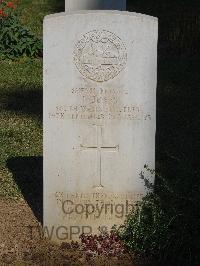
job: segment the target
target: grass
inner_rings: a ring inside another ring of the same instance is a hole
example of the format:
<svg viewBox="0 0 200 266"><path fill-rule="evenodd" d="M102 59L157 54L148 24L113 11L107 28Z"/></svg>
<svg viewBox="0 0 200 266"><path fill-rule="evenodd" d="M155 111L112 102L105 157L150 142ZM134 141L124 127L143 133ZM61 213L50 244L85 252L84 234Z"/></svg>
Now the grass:
<svg viewBox="0 0 200 266"><path fill-rule="evenodd" d="M14 198L22 196L18 186L16 184L13 179L12 173L9 171L7 163L12 158L25 156L38 156L42 154L42 62L38 60L29 61L28 59L21 62L10 62L6 61L0 63L1 74L0 79L0 157L0 175L1 181L0 192L0 196Z"/></svg>
<svg viewBox="0 0 200 266"><path fill-rule="evenodd" d="M41 161L36 160L42 156L42 67L42 60L36 59L33 60L26 58L14 62L10 61L0 61L0 151L0 197L15 199L23 197L27 193L30 195L34 193L41 184ZM18 6L20 10L22 22L28 26L37 36L42 37L42 25L43 17L48 14L63 11L64 9L64 1L54 0L22 0Z"/></svg>
<svg viewBox="0 0 200 266"><path fill-rule="evenodd" d="M21 19L22 17L22 22L28 26L37 36L42 38L42 29L43 17L46 15L50 14L64 11L64 5L65 1L63 0L33 0L35 1L27 0L21 0L21 4L20 6L22 14Z"/></svg>

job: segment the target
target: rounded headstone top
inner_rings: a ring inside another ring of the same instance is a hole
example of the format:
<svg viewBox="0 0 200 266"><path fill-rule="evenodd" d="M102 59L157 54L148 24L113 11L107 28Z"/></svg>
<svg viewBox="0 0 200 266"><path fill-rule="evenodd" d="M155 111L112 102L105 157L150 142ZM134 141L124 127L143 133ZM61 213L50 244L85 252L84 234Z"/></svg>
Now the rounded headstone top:
<svg viewBox="0 0 200 266"><path fill-rule="evenodd" d="M123 11L109 10L81 10L77 11L63 12L52 14L45 16L44 20L50 19L54 19L68 16L72 16L78 15L76 16L87 15L94 15L98 14L111 15L115 15L126 16L136 18L143 20L155 21L156 22L159 20L157 19L159 18L148 15L134 12Z"/></svg>

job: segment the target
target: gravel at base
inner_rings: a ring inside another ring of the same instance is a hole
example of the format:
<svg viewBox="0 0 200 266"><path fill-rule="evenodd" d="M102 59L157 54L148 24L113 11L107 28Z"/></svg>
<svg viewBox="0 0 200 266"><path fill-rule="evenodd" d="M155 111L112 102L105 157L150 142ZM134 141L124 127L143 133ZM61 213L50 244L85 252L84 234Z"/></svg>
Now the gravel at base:
<svg viewBox="0 0 200 266"><path fill-rule="evenodd" d="M31 209L24 200L17 201L0 199L0 265L46 265L50 266L63 265L125 265L132 265L130 257L127 255L121 258L107 258L102 256L98 256L89 260L86 259L86 254L78 248L64 248L65 245L59 246L55 244L51 243L47 240L42 238L37 228L39 228L40 224L35 217Z"/></svg>

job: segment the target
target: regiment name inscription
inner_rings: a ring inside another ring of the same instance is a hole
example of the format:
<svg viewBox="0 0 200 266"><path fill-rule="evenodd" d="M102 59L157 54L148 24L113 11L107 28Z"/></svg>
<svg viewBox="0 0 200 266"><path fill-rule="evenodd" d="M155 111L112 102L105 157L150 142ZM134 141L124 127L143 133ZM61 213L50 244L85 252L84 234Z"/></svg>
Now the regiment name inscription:
<svg viewBox="0 0 200 266"><path fill-rule="evenodd" d="M74 97L76 104L66 105L57 105L55 110L53 112L49 112L49 118L62 119L75 119L80 120L85 119L110 120L114 119L127 120L151 120L151 115L148 113L144 113L141 107L133 104L126 104L121 102L121 96L128 96L128 91L121 89L115 89L93 88L74 88L71 90L70 97Z"/></svg>

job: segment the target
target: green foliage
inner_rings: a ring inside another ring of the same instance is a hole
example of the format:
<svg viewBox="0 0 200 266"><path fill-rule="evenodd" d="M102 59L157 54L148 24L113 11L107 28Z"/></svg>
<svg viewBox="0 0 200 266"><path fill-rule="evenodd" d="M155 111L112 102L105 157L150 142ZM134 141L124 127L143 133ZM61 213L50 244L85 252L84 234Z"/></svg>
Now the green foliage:
<svg viewBox="0 0 200 266"><path fill-rule="evenodd" d="M29 29L24 26L20 21L15 10L10 8L5 8L5 3L1 5L1 9L2 13L0 15L0 59L5 59L7 58L12 59L20 57L25 56L33 58L33 57L37 57L41 54L42 46L42 42L31 33Z"/></svg>
<svg viewBox="0 0 200 266"><path fill-rule="evenodd" d="M148 257L149 261L153 261L152 265L198 265L199 257L198 253L199 243L199 224L200 220L197 215L193 220L192 213L187 213L187 207L184 203L185 208L181 210L179 204L187 199L182 198L164 179L157 175L157 183L154 188L155 192L149 192L143 199L143 200L136 205L134 212L129 215L124 225L117 229L119 235L124 241L126 246L134 253L141 257Z"/></svg>
<svg viewBox="0 0 200 266"><path fill-rule="evenodd" d="M176 218L175 216L170 219L172 220L167 219L166 214L162 210L159 200L155 195L151 194L145 197L143 201L137 205L133 214L129 215L126 222L124 227L120 230L120 234L122 238L125 242L128 248L134 252L140 255L146 255L154 257L160 256L163 249L169 245L171 241L171 236L169 233L170 228Z"/></svg>

